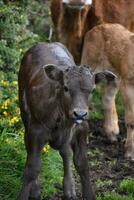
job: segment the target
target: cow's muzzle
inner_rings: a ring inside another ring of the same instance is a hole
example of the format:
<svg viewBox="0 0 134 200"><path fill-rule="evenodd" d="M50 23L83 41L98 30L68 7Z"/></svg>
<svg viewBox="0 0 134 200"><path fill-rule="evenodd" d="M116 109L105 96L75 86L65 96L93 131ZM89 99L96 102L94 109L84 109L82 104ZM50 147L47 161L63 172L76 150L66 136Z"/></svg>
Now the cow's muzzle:
<svg viewBox="0 0 134 200"><path fill-rule="evenodd" d="M82 4L74 4L68 3L64 3L65 6L71 9L75 10L79 10L84 9L85 5L86 4L80 3Z"/></svg>

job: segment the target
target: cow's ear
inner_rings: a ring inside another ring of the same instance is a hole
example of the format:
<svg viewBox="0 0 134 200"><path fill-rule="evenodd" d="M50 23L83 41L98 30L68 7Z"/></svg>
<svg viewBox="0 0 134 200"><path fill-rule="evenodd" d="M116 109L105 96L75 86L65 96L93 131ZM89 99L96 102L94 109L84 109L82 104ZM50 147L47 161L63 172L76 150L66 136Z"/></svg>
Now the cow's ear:
<svg viewBox="0 0 134 200"><path fill-rule="evenodd" d="M95 84L97 84L101 82L108 84L115 81L117 78L117 76L113 73L110 71L107 70L105 71L94 74L95 78Z"/></svg>
<svg viewBox="0 0 134 200"><path fill-rule="evenodd" d="M46 65L43 67L46 74L51 80L58 81L61 83L63 83L63 73L57 66L52 64L47 64L49 65Z"/></svg>

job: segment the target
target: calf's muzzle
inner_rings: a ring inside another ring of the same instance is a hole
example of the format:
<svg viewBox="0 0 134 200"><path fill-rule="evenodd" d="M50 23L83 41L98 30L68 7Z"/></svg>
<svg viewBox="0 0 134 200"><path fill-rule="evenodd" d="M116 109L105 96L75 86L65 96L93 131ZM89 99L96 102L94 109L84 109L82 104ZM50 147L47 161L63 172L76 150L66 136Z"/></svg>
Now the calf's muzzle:
<svg viewBox="0 0 134 200"><path fill-rule="evenodd" d="M81 124L86 118L88 112L84 110L74 110L73 115L74 122L77 124Z"/></svg>

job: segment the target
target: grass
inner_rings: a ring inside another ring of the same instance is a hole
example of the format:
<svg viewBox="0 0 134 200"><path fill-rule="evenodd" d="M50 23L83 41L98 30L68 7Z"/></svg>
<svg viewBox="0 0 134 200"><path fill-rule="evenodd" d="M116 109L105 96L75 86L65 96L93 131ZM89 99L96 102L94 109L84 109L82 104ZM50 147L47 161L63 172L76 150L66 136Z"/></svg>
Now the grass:
<svg viewBox="0 0 134 200"><path fill-rule="evenodd" d="M92 105L92 110L89 114L89 119L97 120L101 120L103 118L102 109L101 102L101 98L100 87L98 87L96 91L93 93L91 101Z"/></svg>
<svg viewBox="0 0 134 200"><path fill-rule="evenodd" d="M121 182L119 186L119 191L123 193L130 194L132 194L134 197L134 179L130 178L132 179L125 179L122 181Z"/></svg>
<svg viewBox="0 0 134 200"><path fill-rule="evenodd" d="M58 152L51 149L50 150L47 155L43 156L45 155L42 156L42 160L41 177L40 175L41 179L42 191L42 196L45 197L50 197L54 195L57 192L56 187L57 185L61 185L62 183L63 173L63 169L61 157L59 156Z"/></svg>
<svg viewBox="0 0 134 200"><path fill-rule="evenodd" d="M123 180L122 180L117 189L117 192L113 191L111 192L107 192L100 196L100 194L97 198L97 200L134 200L134 179L125 179ZM107 187L112 185L112 181L108 180L110 181L103 181L99 179L96 182L96 186L100 188L107 186ZM123 194L120 194L121 193Z"/></svg>
<svg viewBox="0 0 134 200"><path fill-rule="evenodd" d="M106 192L108 193L105 193L103 197L100 196L96 199L99 200L134 200L134 197L131 195L126 196L124 195L120 195L114 192L112 193Z"/></svg>

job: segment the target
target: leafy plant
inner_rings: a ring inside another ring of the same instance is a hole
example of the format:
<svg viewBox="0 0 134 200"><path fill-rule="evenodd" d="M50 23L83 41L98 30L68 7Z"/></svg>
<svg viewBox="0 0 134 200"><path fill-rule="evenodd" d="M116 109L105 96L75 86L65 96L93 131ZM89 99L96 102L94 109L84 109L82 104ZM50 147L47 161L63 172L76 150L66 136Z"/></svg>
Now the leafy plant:
<svg viewBox="0 0 134 200"><path fill-rule="evenodd" d="M103 197L99 196L98 196L97 200L133 200L133 196L131 195L127 196L123 195L125 196L118 195L117 193L107 193L109 192L105 193Z"/></svg>
<svg viewBox="0 0 134 200"><path fill-rule="evenodd" d="M130 178L131 179L125 179L122 181L121 182L119 188L120 191L123 192L134 195L134 179Z"/></svg>

